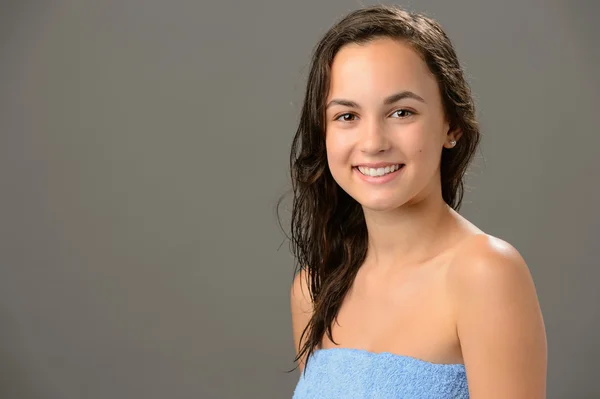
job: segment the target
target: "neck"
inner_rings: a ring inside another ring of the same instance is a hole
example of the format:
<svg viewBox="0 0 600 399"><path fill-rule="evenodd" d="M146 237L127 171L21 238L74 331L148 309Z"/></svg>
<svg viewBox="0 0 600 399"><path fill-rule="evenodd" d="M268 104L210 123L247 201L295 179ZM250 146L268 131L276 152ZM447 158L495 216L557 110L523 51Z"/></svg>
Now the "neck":
<svg viewBox="0 0 600 399"><path fill-rule="evenodd" d="M440 195L430 195L419 201L413 201L391 211L381 212L364 208L365 219L368 232L368 240L367 261L377 267L394 268L401 266L421 263L441 252L449 239L453 218L455 211L445 203Z"/></svg>

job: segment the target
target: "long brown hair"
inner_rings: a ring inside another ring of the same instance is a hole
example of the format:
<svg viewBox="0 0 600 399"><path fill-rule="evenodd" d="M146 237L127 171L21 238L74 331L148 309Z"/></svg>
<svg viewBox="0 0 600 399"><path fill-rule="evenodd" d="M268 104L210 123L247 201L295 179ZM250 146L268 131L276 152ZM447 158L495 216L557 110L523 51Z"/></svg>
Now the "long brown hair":
<svg viewBox="0 0 600 399"><path fill-rule="evenodd" d="M441 149L441 183L443 200L457 212L461 206L464 189L464 176L477 148L480 138L471 91L450 40L437 22L423 15L406 11L396 6L377 5L355 10L347 15L328 30L313 50L305 97L297 130L291 146L290 165L293 195L290 246L295 258L295 274L303 270L313 308L313 314L301 336L296 362L306 354L306 361L319 346L325 333L333 343L332 327L346 294L351 286L367 252L367 232L362 207L335 182L328 168L325 143L325 120L324 103L328 95L332 60L342 46L351 43L364 44L378 38L388 37L403 41L412 47L422 58L438 81L445 113L452 129L458 128L462 133L457 145L451 151Z"/></svg>

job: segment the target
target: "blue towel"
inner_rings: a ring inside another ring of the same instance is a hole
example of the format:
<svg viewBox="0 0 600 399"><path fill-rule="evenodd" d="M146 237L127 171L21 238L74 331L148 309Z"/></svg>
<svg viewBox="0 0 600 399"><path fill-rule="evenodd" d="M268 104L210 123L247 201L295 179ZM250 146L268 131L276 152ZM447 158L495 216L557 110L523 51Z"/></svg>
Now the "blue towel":
<svg viewBox="0 0 600 399"><path fill-rule="evenodd" d="M403 356L384 352L376 353L360 349L342 348L317 349L309 359L305 369L306 374L302 373L294 391L293 399L364 399L368 398L387 399L460 399L469 398L465 366L461 364L436 364L408 356Z"/></svg>

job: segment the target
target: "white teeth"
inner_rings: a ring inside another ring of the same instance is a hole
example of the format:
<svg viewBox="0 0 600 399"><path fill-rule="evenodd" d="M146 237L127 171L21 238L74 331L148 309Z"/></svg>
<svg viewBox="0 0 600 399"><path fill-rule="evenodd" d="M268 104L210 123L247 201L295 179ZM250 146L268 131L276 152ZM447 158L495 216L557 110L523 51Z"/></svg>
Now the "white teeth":
<svg viewBox="0 0 600 399"><path fill-rule="evenodd" d="M361 166L358 167L358 170L363 174L367 176L382 176L386 174L391 173L399 169L400 169L401 164L396 164L398 165L388 166L384 168L369 168Z"/></svg>

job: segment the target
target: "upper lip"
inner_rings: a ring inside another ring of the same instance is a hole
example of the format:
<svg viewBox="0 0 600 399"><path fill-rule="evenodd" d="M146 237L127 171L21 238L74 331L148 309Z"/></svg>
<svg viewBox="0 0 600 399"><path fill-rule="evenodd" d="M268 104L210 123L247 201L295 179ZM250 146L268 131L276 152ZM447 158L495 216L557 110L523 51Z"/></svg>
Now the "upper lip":
<svg viewBox="0 0 600 399"><path fill-rule="evenodd" d="M402 165L402 163L400 162L378 162L376 163L360 163L353 166L358 167L366 167L375 169L378 168L384 168L390 166L398 165Z"/></svg>

